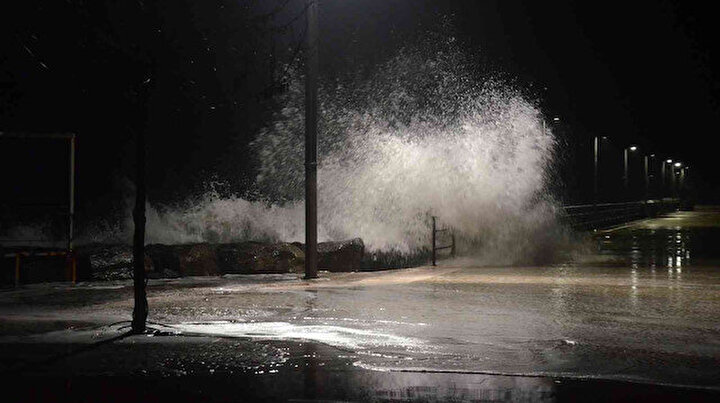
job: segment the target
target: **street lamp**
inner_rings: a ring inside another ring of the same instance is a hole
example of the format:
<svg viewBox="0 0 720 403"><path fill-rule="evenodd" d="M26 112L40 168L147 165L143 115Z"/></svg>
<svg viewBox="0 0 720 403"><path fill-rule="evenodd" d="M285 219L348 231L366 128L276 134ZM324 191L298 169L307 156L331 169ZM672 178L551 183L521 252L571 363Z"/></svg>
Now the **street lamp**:
<svg viewBox="0 0 720 403"><path fill-rule="evenodd" d="M662 198L662 195L664 183L664 171L662 171L665 161L660 158L657 154L652 153L646 156L648 192L648 197L658 197ZM661 176L661 181L659 185L658 184L657 176ZM658 164L661 164L661 172L658 172Z"/></svg>
<svg viewBox="0 0 720 403"><path fill-rule="evenodd" d="M317 151L318 99L318 71L319 67L318 56L318 0L307 0L306 16L307 20L306 67L305 110L305 233L305 279L317 278L317 267L318 263L317 248Z"/></svg>
<svg viewBox="0 0 720 403"><path fill-rule="evenodd" d="M669 173L668 178L669 182L665 185L668 187L670 197L674 197L676 188L676 176L675 172L674 167L678 167L682 166L682 163L678 161L674 161L672 158L668 158L663 165L663 179L665 182L665 169Z"/></svg>
<svg viewBox="0 0 720 403"><path fill-rule="evenodd" d="M646 154L643 159L644 165L644 175L645 193L644 197L646 202L650 195L650 158L654 158L655 154L646 155Z"/></svg>
<svg viewBox="0 0 720 403"><path fill-rule="evenodd" d="M634 152L639 148L636 146L632 145L624 149L624 184L626 191L628 190L629 186L628 165L629 161L629 152Z"/></svg>
<svg viewBox="0 0 720 403"><path fill-rule="evenodd" d="M543 135L545 135L547 133L546 128L546 122L544 118L542 119L543 131ZM559 123L561 119L558 117L553 117L552 119L552 123Z"/></svg>
<svg viewBox="0 0 720 403"><path fill-rule="evenodd" d="M609 138L606 136L600 136L602 137L595 136L593 141L594 159L594 180L593 195L594 197L593 202L595 206L595 210L597 210L598 199L599 191L598 192L599 184L599 164L600 148L600 144L601 140L606 140Z"/></svg>

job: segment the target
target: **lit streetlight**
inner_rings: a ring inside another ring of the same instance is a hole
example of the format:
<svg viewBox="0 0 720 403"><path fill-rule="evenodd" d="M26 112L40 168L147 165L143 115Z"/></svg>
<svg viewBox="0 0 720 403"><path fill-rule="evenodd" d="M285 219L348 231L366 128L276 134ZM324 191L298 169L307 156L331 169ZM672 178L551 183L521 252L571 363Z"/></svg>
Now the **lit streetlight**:
<svg viewBox="0 0 720 403"><path fill-rule="evenodd" d="M672 175L672 167L673 159L669 158L663 162L661 171L662 177L662 187L664 191L662 192L661 196L663 196L666 192L668 188L668 183L666 179L667 173L666 175L666 171L670 166L670 172ZM673 178L671 175L669 179L672 181L669 183L672 183Z"/></svg>
<svg viewBox="0 0 720 403"><path fill-rule="evenodd" d="M629 159L629 152L633 152L637 151L638 147L633 145L624 149L624 184L626 191L628 190L629 186L629 175L628 171Z"/></svg>

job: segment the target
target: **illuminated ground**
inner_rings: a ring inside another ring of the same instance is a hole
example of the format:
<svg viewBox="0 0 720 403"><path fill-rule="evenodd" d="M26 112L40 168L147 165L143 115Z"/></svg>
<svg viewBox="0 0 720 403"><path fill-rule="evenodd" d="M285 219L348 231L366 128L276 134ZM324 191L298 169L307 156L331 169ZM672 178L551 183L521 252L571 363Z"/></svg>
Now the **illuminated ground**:
<svg viewBox="0 0 720 403"><path fill-rule="evenodd" d="M135 336L96 346L91 344L123 333L132 305L132 290L129 282L30 286L0 293L0 363L6 372L60 379L70 376L87 391L102 390L96 376L112 376L121 391L140 376L146 390L178 390L178 385L194 385L209 393L227 390L234 382L253 386L245 390L252 398L415 399L480 399L553 401L579 394L604 400L618 394L629 399L656 395L715 398L720 389L720 242L720 212L705 210L675 214L596 235L590 246L566 263L541 267L475 267L471 261L459 261L441 266L372 273L324 274L319 281L305 282L293 275L249 276L150 281L149 289L152 326L160 331L155 337ZM693 387L691 391L624 383Z"/></svg>

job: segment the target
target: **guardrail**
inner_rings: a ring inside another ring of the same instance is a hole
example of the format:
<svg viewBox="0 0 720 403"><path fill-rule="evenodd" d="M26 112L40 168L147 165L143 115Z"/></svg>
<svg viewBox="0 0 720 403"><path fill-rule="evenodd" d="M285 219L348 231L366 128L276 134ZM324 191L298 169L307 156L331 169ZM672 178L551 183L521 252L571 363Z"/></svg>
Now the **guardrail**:
<svg viewBox="0 0 720 403"><path fill-rule="evenodd" d="M563 213L560 219L575 229L592 229L605 228L635 220L653 217L676 210L680 207L680 199L660 199L658 200L647 200L628 202L562 206ZM437 216L432 216L432 265L436 267L437 257L437 251L449 249L453 258L456 254L456 246L455 235L451 227L437 228ZM438 245L438 238L439 234L448 234L450 244L444 245Z"/></svg>
<svg viewBox="0 0 720 403"><path fill-rule="evenodd" d="M70 279L73 285L77 283L77 259L73 251L61 250L63 251L17 251L0 255L0 258L14 258L14 285L16 288L20 286L21 281L21 263L23 258L34 257L51 257L64 256L67 260L68 269L70 272Z"/></svg>
<svg viewBox="0 0 720 403"><path fill-rule="evenodd" d="M20 278L21 262L24 257L66 256L69 269L71 273L71 280L74 285L77 281L76 258L74 250L75 234L75 212L76 148L77 136L73 133L28 133L6 132L0 131L0 140L8 139L13 140L38 140L42 139L67 141L69 157L68 162L68 203L55 205L49 204L18 204L10 206L16 210L31 209L57 210L53 214L60 214L66 217L67 222L66 235L66 250L18 250L25 244L30 243L35 244L46 242L40 239L0 239L0 259L15 258L15 287L20 286ZM3 248L16 249L9 253L4 252Z"/></svg>
<svg viewBox="0 0 720 403"><path fill-rule="evenodd" d="M664 199L660 200L646 200L629 202L563 206L564 213L563 218L567 224L577 229L596 229L606 227L640 219L654 217L661 214L677 210L679 203L679 199Z"/></svg>
<svg viewBox="0 0 720 403"><path fill-rule="evenodd" d="M440 250L451 249L451 256L454 257L456 252L456 246L455 237L454 233L451 228L447 228L437 229L437 217L432 215L432 265L436 266L437 255L437 251ZM438 234L449 234L450 240L450 245L437 246L438 238Z"/></svg>

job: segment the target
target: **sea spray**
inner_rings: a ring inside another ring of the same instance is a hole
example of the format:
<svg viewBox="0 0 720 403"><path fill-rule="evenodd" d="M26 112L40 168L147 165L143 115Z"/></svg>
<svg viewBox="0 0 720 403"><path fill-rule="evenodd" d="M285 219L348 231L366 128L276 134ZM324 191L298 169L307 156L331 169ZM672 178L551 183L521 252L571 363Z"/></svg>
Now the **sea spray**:
<svg viewBox="0 0 720 403"><path fill-rule="evenodd" d="M368 250L393 251L410 254L430 245L429 217L437 216L444 226L452 227L463 251L490 257L497 263L511 263L534 257L555 239L555 204L547 192L548 166L552 161L555 143L552 133L545 131L540 110L517 90L490 75L479 74L452 38L433 39L403 50L370 73L325 83L320 87L319 164L319 237L321 241L362 237ZM148 210L147 243L224 242L251 240L282 241L304 241L304 120L302 76L292 75L272 122L259 132L250 146L257 158L256 194L253 200L236 196L224 197L213 191L177 206L151 206ZM127 229L121 236L129 239ZM128 220L124 228L132 228Z"/></svg>

